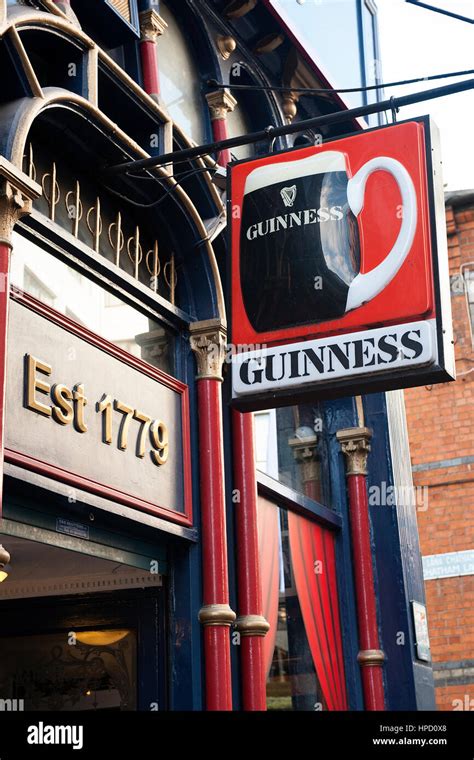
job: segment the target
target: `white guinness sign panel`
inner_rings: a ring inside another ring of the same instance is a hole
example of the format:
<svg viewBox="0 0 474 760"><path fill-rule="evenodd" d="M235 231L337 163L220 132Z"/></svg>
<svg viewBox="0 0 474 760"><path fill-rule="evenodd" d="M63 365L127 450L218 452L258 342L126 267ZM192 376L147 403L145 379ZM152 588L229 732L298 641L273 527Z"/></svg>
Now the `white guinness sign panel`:
<svg viewBox="0 0 474 760"><path fill-rule="evenodd" d="M429 365L436 361L436 324L432 321L428 321L358 332L343 336L295 343L289 346L278 346L233 356L233 392L236 397L261 391L281 390L324 381L335 381L348 375L353 376L371 372L384 372L389 367L408 370Z"/></svg>

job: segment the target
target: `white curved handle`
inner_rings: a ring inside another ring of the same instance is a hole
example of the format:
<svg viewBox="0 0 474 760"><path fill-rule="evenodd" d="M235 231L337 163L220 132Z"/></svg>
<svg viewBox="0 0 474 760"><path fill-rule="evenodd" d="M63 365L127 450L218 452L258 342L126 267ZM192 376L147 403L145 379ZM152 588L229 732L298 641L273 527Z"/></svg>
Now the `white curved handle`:
<svg viewBox="0 0 474 760"><path fill-rule="evenodd" d="M358 216L364 205L365 188L368 177L375 171L382 170L389 172L396 180L401 194L402 204L402 223L398 237L393 247L384 260L368 273L359 273L350 284L346 306L346 312L360 306L380 293L398 272L406 257L412 245L417 223L417 204L415 188L408 172L400 162L390 157L381 156L370 160L359 169L355 176L348 181L347 194L349 206L354 215Z"/></svg>

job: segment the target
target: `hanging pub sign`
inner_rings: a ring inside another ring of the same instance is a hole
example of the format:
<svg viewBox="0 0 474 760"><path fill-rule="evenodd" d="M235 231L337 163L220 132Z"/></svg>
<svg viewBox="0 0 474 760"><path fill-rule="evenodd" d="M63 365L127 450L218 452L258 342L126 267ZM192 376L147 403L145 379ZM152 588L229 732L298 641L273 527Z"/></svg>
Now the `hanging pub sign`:
<svg viewBox="0 0 474 760"><path fill-rule="evenodd" d="M245 411L273 407L319 398L329 398L454 380L454 366L444 202L437 130L428 117L424 117L325 142L320 146L286 151L230 164L228 194L232 258L231 291L232 392L234 406Z"/></svg>

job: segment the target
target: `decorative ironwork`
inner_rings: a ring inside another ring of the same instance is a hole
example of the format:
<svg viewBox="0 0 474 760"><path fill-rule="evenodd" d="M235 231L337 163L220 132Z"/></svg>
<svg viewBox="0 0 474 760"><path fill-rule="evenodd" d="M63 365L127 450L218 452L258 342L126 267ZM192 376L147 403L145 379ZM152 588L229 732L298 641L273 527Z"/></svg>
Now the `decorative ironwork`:
<svg viewBox="0 0 474 760"><path fill-rule="evenodd" d="M79 223L82 218L83 212L83 206L80 197L80 185L79 181L76 181L75 189L68 192L65 197L65 204L69 217L72 221L72 233L77 239L79 228Z"/></svg>
<svg viewBox="0 0 474 760"><path fill-rule="evenodd" d="M93 238L93 248L96 253L99 253L100 238L103 226L101 214L101 205L100 198L96 197L96 203L87 211L86 224ZM94 214L94 223L91 222L92 217Z"/></svg>
<svg viewBox="0 0 474 760"><path fill-rule="evenodd" d="M177 282L177 276L175 264L174 252L171 256L170 261L165 264L163 272L165 281L169 288L170 294L170 301L172 305L175 305L175 293Z"/></svg>
<svg viewBox="0 0 474 760"><path fill-rule="evenodd" d="M111 248L114 250L115 256L115 262L116 266L120 266L120 254L124 246L125 239L122 228L122 221L121 212L117 213L116 221L110 224L108 230L108 237Z"/></svg>
<svg viewBox="0 0 474 760"><path fill-rule="evenodd" d="M125 271L130 272L130 265L123 258L122 254L125 249L132 265L132 275L135 279L148 284L151 290L167 299L172 305L176 305L176 296L178 281L178 274L174 252L164 258L158 240L137 224L132 213L128 218L122 211L116 211L109 197L96 195L93 186L89 187L86 182L70 176L66 183L61 183L59 174L64 173L56 161L41 161L30 140L23 156L25 173L32 181L40 175L44 198L39 200L39 210L47 214L52 221L65 227L75 238L84 242L97 254L103 255ZM133 235L126 233L133 222ZM63 205L58 206L62 197Z"/></svg>
<svg viewBox="0 0 474 760"><path fill-rule="evenodd" d="M48 202L50 218L53 222L55 219L56 207L60 201L61 193L58 181L57 180L57 170L56 163L53 161L51 172L43 174L41 183L42 185L44 196Z"/></svg>
<svg viewBox="0 0 474 760"><path fill-rule="evenodd" d="M155 241L153 248L148 251L146 255L145 261L146 265L148 271L151 276L151 286L155 293L159 292L158 291L158 277L160 273L161 269L161 263L159 257L158 241ZM150 256L154 257L152 258L153 263L150 267Z"/></svg>
<svg viewBox="0 0 474 760"><path fill-rule="evenodd" d="M134 235L129 238L127 242L127 251L128 255L134 266L134 275L135 279L138 279L139 267L143 257L143 250L140 241L140 230L137 224ZM133 244L133 251L131 251L131 244Z"/></svg>

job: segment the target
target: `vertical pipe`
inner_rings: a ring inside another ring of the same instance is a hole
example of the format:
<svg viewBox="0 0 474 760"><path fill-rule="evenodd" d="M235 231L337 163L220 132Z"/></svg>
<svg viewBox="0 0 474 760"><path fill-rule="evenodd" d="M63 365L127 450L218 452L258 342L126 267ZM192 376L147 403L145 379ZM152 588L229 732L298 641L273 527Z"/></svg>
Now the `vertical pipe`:
<svg viewBox="0 0 474 760"><path fill-rule="evenodd" d="M367 491L367 461L370 445L371 431L364 427L339 430L336 436L346 457L347 467L346 471L349 501L356 598L360 649L357 659L361 668L361 675L365 706L369 711L385 710L385 700L383 678L383 665L385 657L380 647L377 619L377 611L370 534L370 524Z"/></svg>
<svg viewBox="0 0 474 760"><path fill-rule="evenodd" d="M230 628L236 617L229 604L226 528L224 466L221 388L222 377L221 368L225 353L225 329L218 319L190 324L190 340L198 365L197 384L198 402L200 466L201 523L203 562L203 605L198 616L203 626L207 710L232 710L232 694L230 652Z"/></svg>

